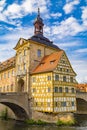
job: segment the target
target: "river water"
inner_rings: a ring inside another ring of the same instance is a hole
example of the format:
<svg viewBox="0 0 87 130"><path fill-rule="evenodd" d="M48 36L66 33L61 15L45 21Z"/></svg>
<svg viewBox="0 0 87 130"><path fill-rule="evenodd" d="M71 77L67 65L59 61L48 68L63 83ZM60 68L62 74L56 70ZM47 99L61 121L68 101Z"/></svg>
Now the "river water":
<svg viewBox="0 0 87 130"><path fill-rule="evenodd" d="M14 121L10 120L12 121L8 121L0 120L0 130L87 130L87 121L85 121L80 125L82 126L70 127L65 127L51 126L30 126L32 125L28 126L30 125L25 125L25 124L21 122Z"/></svg>

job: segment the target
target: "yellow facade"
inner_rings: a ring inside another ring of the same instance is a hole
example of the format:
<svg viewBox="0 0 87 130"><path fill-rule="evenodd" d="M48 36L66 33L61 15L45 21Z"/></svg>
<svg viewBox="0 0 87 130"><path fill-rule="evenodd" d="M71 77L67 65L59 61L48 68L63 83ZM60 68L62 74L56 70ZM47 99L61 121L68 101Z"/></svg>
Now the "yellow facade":
<svg viewBox="0 0 87 130"><path fill-rule="evenodd" d="M0 92L15 92L15 87L16 89L15 82L15 68L12 68L5 70L1 72L0 73Z"/></svg>
<svg viewBox="0 0 87 130"><path fill-rule="evenodd" d="M33 109L38 111L47 112L59 113L60 112L71 112L69 111L75 112L76 110L76 87L75 89L76 82L75 77L76 75L73 70L71 66L65 53L64 52L57 66L54 70L53 72L41 73L33 74L32 77L32 89L33 105Z"/></svg>
<svg viewBox="0 0 87 130"><path fill-rule="evenodd" d="M51 73L47 73L37 74L32 76L32 87L31 91L32 91L33 102L33 106L34 110L36 110L44 112L53 112L53 87L52 83L53 85L52 76L52 71Z"/></svg>

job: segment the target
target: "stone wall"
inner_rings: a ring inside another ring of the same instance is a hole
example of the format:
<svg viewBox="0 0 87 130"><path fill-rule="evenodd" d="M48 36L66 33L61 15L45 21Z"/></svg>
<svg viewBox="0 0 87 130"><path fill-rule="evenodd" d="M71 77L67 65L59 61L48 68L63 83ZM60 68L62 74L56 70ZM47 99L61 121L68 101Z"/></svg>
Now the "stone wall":
<svg viewBox="0 0 87 130"><path fill-rule="evenodd" d="M34 111L32 113L32 119L37 120L41 120L45 121L49 123L57 123L58 120L60 120L64 122L66 122L74 120L74 116L73 113L63 113L55 114L49 113L45 113Z"/></svg>

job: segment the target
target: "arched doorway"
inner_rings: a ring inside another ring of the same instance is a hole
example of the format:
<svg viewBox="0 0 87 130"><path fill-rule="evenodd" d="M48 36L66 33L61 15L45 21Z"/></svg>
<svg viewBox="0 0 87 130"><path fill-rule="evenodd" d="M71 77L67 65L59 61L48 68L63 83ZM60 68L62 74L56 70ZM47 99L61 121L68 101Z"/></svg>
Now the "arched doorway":
<svg viewBox="0 0 87 130"><path fill-rule="evenodd" d="M19 79L18 82L18 91L20 92L24 92L24 80L23 79Z"/></svg>

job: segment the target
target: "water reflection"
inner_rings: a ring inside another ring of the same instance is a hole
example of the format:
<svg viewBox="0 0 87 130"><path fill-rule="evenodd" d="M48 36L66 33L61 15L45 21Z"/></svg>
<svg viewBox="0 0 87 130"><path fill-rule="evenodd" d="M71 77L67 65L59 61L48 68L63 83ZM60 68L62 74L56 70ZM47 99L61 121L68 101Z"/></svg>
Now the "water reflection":
<svg viewBox="0 0 87 130"><path fill-rule="evenodd" d="M50 126L30 126L32 125L28 126L21 122L11 121L1 121L0 119L0 130L87 130L87 127L64 127ZM87 121L86 122L87 124Z"/></svg>

